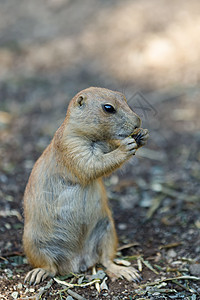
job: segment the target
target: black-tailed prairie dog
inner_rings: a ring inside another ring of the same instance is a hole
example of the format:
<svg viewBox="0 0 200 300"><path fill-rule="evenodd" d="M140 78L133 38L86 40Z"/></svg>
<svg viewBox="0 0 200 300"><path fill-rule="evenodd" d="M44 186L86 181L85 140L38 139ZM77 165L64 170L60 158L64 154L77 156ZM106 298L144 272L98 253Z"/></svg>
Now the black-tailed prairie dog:
<svg viewBox="0 0 200 300"><path fill-rule="evenodd" d="M135 268L116 265L113 261L116 253L117 239L113 219L109 208L105 189L103 184L102 177L110 174L117 169L125 162L134 155L139 146L144 145L148 137L148 130L140 128L141 120L128 106L125 96L121 93L102 88L91 87L78 93L70 102L64 122L56 132L50 144L37 161L31 173L24 195L24 204L25 222L23 240L25 252L30 263L35 268L27 274L26 281L37 283L49 276L54 276L58 274L64 275L70 272L83 272L98 263L104 266L110 276L123 277L129 280L137 280L139 276ZM135 132L140 132L140 143L136 143L135 139L130 135Z"/></svg>

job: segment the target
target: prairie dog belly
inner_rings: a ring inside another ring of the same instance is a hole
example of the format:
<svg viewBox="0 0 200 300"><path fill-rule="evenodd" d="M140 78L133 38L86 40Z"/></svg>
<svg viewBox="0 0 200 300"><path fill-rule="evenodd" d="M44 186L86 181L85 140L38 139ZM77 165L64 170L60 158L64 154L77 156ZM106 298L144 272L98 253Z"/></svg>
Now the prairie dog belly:
<svg viewBox="0 0 200 300"><path fill-rule="evenodd" d="M46 255L52 258L54 262L57 266L60 274L66 274L67 269L74 272L83 271L94 264L97 259L97 246L98 242L97 233L99 233L100 237L109 225L109 218L106 216L102 206L102 188L98 181L94 181L93 183L85 187L78 184L63 184L59 194L52 201L50 209L50 213L52 224L52 229L51 231L40 244L41 251ZM44 190L43 197L49 197L49 192Z"/></svg>
<svg viewBox="0 0 200 300"><path fill-rule="evenodd" d="M71 223L73 219L73 223L80 223L89 224L93 223L102 212L102 200L101 202L102 195L102 191L101 187L97 181L85 187L78 184L66 184L56 199L54 205L55 211L55 215L63 221L64 223L68 221Z"/></svg>

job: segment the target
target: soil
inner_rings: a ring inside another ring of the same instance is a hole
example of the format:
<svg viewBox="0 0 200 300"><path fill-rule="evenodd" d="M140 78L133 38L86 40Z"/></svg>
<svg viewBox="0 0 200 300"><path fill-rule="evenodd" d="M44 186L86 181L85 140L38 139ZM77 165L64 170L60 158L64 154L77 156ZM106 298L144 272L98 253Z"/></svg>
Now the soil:
<svg viewBox="0 0 200 300"><path fill-rule="evenodd" d="M70 100L78 91L89 86L99 86L125 92L129 105L142 117L144 127L150 130L150 138L147 146L139 150L134 158L120 170L105 180L119 239L119 248L118 257L130 261L133 266L140 269L142 279L139 283L129 282L120 278L113 283L109 278L105 281L109 289L103 289L99 294L94 286L69 288L87 299L200 299L200 142L199 61L200 57L199 26L199 1L158 1L154 0L130 1L91 1L50 0L44 1L8 0L0 3L0 200L0 299L70 299L69 292L62 285L48 279L44 283L34 286L24 284L24 276L31 268L28 264L22 248L23 218L23 194L30 173L34 163L48 144L64 118ZM84 275L86 282L92 270L88 270ZM77 283L74 276L72 282Z"/></svg>

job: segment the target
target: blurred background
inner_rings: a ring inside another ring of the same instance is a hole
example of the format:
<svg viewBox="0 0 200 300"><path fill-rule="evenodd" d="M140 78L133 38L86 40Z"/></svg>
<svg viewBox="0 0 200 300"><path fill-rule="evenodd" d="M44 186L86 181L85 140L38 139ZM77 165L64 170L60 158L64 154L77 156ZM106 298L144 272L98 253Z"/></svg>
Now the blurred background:
<svg viewBox="0 0 200 300"><path fill-rule="evenodd" d="M0 236L0 256L7 257L23 254L21 242L23 224L22 201L25 186L34 163L45 148L64 119L69 101L79 91L90 86L98 86L120 91L125 94L132 109L140 115L143 121L143 127L148 128L150 132L149 142L125 168L105 180L117 224L120 244L136 241L141 245L136 249L131 249L129 254L135 251L147 256L157 252L160 245L174 242L179 243L175 249L172 258L167 251L162 253L165 259L176 259L178 255L188 256L196 262L200 257L200 240L199 236L200 222L200 91L200 79L200 2L196 0L177 0L173 1L161 0L111 0L107 1L77 0L9 0L0 2L0 215L1 219ZM13 264L9 268L15 272Z"/></svg>

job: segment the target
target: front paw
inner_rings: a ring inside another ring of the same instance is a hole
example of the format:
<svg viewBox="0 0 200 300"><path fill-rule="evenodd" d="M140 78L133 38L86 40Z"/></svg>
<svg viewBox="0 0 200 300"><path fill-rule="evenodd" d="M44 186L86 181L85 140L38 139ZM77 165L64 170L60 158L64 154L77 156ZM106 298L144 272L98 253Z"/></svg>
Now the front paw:
<svg viewBox="0 0 200 300"><path fill-rule="evenodd" d="M130 136L133 138L134 138L137 144L138 148L141 147L146 144L147 141L149 137L149 131L147 129L139 128L136 133L134 133Z"/></svg>
<svg viewBox="0 0 200 300"><path fill-rule="evenodd" d="M125 138L124 140L120 141L120 145L118 149L124 154L127 158L135 154L137 149L138 149L138 146L134 138L130 137Z"/></svg>

